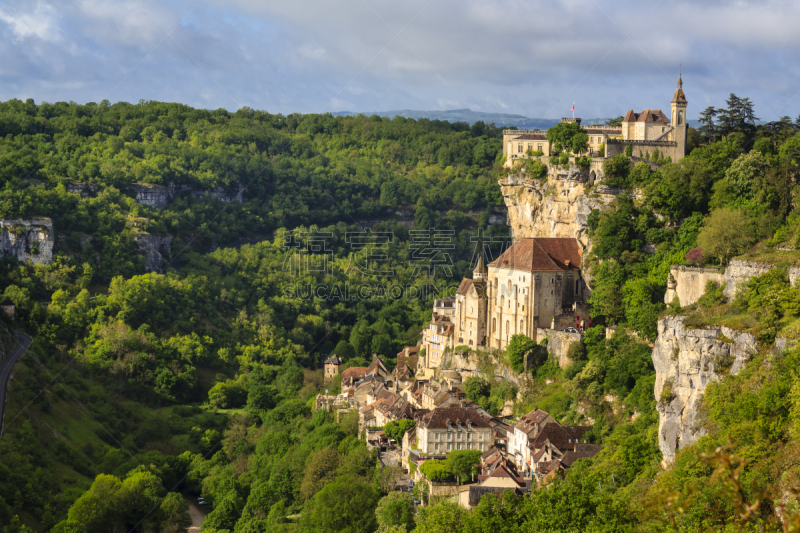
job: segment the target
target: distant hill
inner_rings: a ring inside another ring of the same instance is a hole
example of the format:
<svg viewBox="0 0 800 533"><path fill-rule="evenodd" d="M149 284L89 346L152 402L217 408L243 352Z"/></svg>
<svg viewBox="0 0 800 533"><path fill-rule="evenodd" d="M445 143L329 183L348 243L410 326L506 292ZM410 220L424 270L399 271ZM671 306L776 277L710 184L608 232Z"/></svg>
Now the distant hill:
<svg viewBox="0 0 800 533"><path fill-rule="evenodd" d="M468 109L444 110L397 110L360 112L346 111L332 112L334 116L375 115L391 118L398 116L416 119L425 118L433 120L441 120L451 122L465 122L471 125L475 122L482 121L487 124L493 123L499 127L515 127L519 129L547 129L559 123L560 119L531 118L516 114L488 113L476 111ZM609 118L582 118L582 125L601 125L606 123ZM689 127L698 127L697 120L688 120Z"/></svg>
<svg viewBox="0 0 800 533"><path fill-rule="evenodd" d="M450 122L465 122L469 124L479 121L489 124L493 123L497 126L509 127L514 126L520 129L545 129L556 125L561 119L553 119L531 118L515 114L490 113L475 111L468 109L458 109L454 110L427 110L398 110L367 112L342 111L333 113L335 115L351 116L361 114L369 116L376 115L392 118L398 116L416 119L425 118L433 120L442 120ZM586 125L591 124L603 124L607 119L592 118L594 119L583 119L582 123Z"/></svg>

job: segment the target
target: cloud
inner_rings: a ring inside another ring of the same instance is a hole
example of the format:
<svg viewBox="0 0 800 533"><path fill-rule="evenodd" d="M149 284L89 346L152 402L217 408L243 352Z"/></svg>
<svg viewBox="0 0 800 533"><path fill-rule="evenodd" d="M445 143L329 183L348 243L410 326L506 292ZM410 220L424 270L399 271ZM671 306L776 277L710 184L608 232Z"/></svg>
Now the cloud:
<svg viewBox="0 0 800 533"><path fill-rule="evenodd" d="M34 37L46 41L59 41L59 34L57 26L57 10L44 2L36 2L32 4L33 9L28 11L7 5L0 10L0 19L11 28L15 36L15 41L19 42Z"/></svg>
<svg viewBox="0 0 800 533"><path fill-rule="evenodd" d="M785 1L690 2L686 0L601 3L570 0L512 0L484 1L412 0L392 3L373 0L306 0L302 2L251 0L171 0L62 0L58 3L7 0L0 8L0 97L33 97L39 99L80 101L158 99L211 107L248 105L282 113L347 109L358 110L469 108L551 118L563 115L574 100L583 117L619 115L629 108L668 107L681 64L692 117L707 105L722 105L729 92L752 98L762 119L779 111L795 115L800 111L800 99L789 100L800 88L800 33L793 28L800 17L800 3Z"/></svg>

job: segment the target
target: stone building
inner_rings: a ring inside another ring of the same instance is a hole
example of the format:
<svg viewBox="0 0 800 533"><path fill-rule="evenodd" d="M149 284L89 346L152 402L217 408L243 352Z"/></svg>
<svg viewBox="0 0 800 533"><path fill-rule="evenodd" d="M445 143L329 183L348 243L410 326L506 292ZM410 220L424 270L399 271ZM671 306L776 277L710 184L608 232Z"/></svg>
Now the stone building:
<svg viewBox="0 0 800 533"><path fill-rule="evenodd" d="M338 369L342 362L338 355L334 354L324 361L324 377L325 381L329 381L338 374Z"/></svg>
<svg viewBox="0 0 800 533"><path fill-rule="evenodd" d="M487 294L486 347L500 349L506 348L514 334L523 334L535 339L537 329L540 325L560 327L559 321L565 321L570 326L574 324L575 303L587 301L588 291L580 271L582 251L576 240L568 238L528 238L516 242L488 266ZM459 330L457 337L463 336Z"/></svg>
<svg viewBox="0 0 800 533"><path fill-rule="evenodd" d="M630 110L626 113L621 127L597 126L587 126L583 128L589 136L589 150L587 155L595 158L591 168L597 172L602 172L602 160L624 153L626 145L632 145L634 156L650 154L657 149L662 156L669 157L674 162L685 157L688 129L686 109L688 103L682 88L682 80L679 76L677 89L671 102L669 117L659 109L647 109L638 113ZM541 157L546 163L553 152L544 130L503 130L503 152L506 159L505 166L511 168L518 159L530 158L530 153L542 153ZM562 118L562 122L581 122L581 118ZM603 153L599 152L601 146L605 146Z"/></svg>
<svg viewBox="0 0 800 533"><path fill-rule="evenodd" d="M440 453L447 453L454 450L465 450L470 449L486 451L493 445L492 429L486 420L475 410L457 407L436 409L425 414L418 420L416 432L418 449L423 453L433 454Z"/></svg>
<svg viewBox="0 0 800 533"><path fill-rule="evenodd" d="M463 279L455 295L455 314L454 318L456 337L454 342L456 346L465 345L471 347L484 346L486 338L487 295L487 270L484 264L483 257L479 257L477 267L473 270L473 279Z"/></svg>
<svg viewBox="0 0 800 533"><path fill-rule="evenodd" d="M434 313L432 320L426 329L423 333L422 345L425 350L424 358L426 367L430 368L437 367L441 364L445 350L454 348L454 334L455 328L453 323L448 316L440 316Z"/></svg>

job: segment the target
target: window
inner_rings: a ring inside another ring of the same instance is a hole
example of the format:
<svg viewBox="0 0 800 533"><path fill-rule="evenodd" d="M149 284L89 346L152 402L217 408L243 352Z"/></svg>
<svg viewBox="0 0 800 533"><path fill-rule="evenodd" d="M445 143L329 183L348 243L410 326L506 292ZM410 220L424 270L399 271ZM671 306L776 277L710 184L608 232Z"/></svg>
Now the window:
<svg viewBox="0 0 800 533"><path fill-rule="evenodd" d="M520 332L521 334L524 330L523 329L523 320L520 320L520 326L519 324Z"/></svg>
<svg viewBox="0 0 800 533"><path fill-rule="evenodd" d="M542 144L538 144L537 147L537 151L542 151Z"/></svg>
<svg viewBox="0 0 800 533"><path fill-rule="evenodd" d="M523 153L523 145L524 144L520 143L518 145L518 153Z"/></svg>
<svg viewBox="0 0 800 533"><path fill-rule="evenodd" d="M528 151L533 151L533 145L534 144L530 143L528 145Z"/></svg>
<svg viewBox="0 0 800 533"><path fill-rule="evenodd" d="M450 451L452 448L452 444L450 443L448 443L447 446L448 451Z"/></svg>
<svg viewBox="0 0 800 533"><path fill-rule="evenodd" d="M506 326L506 334L508 334L509 328L509 322L507 319L506 323L505 328Z"/></svg>
<svg viewBox="0 0 800 533"><path fill-rule="evenodd" d="M575 292L578 293L580 288L579 284L579 280L576 280L575 283Z"/></svg>
<svg viewBox="0 0 800 533"><path fill-rule="evenodd" d="M496 331L496 318L493 318L492 321L492 333L495 333Z"/></svg>
<svg viewBox="0 0 800 533"><path fill-rule="evenodd" d="M435 450L438 452L440 448L440 446L437 442L437 444L435 444Z"/></svg>
<svg viewBox="0 0 800 533"><path fill-rule="evenodd" d="M678 111L678 125L682 124L683 122L683 111L681 110L682 111Z"/></svg>

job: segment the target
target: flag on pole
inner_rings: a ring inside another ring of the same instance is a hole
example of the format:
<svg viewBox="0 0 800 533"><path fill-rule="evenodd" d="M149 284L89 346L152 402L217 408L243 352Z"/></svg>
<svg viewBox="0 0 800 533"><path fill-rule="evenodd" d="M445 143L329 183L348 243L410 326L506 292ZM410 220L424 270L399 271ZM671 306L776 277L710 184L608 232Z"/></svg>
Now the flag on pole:
<svg viewBox="0 0 800 533"><path fill-rule="evenodd" d="M571 110L571 112L574 112L575 106L574 102L573 102Z"/></svg>

